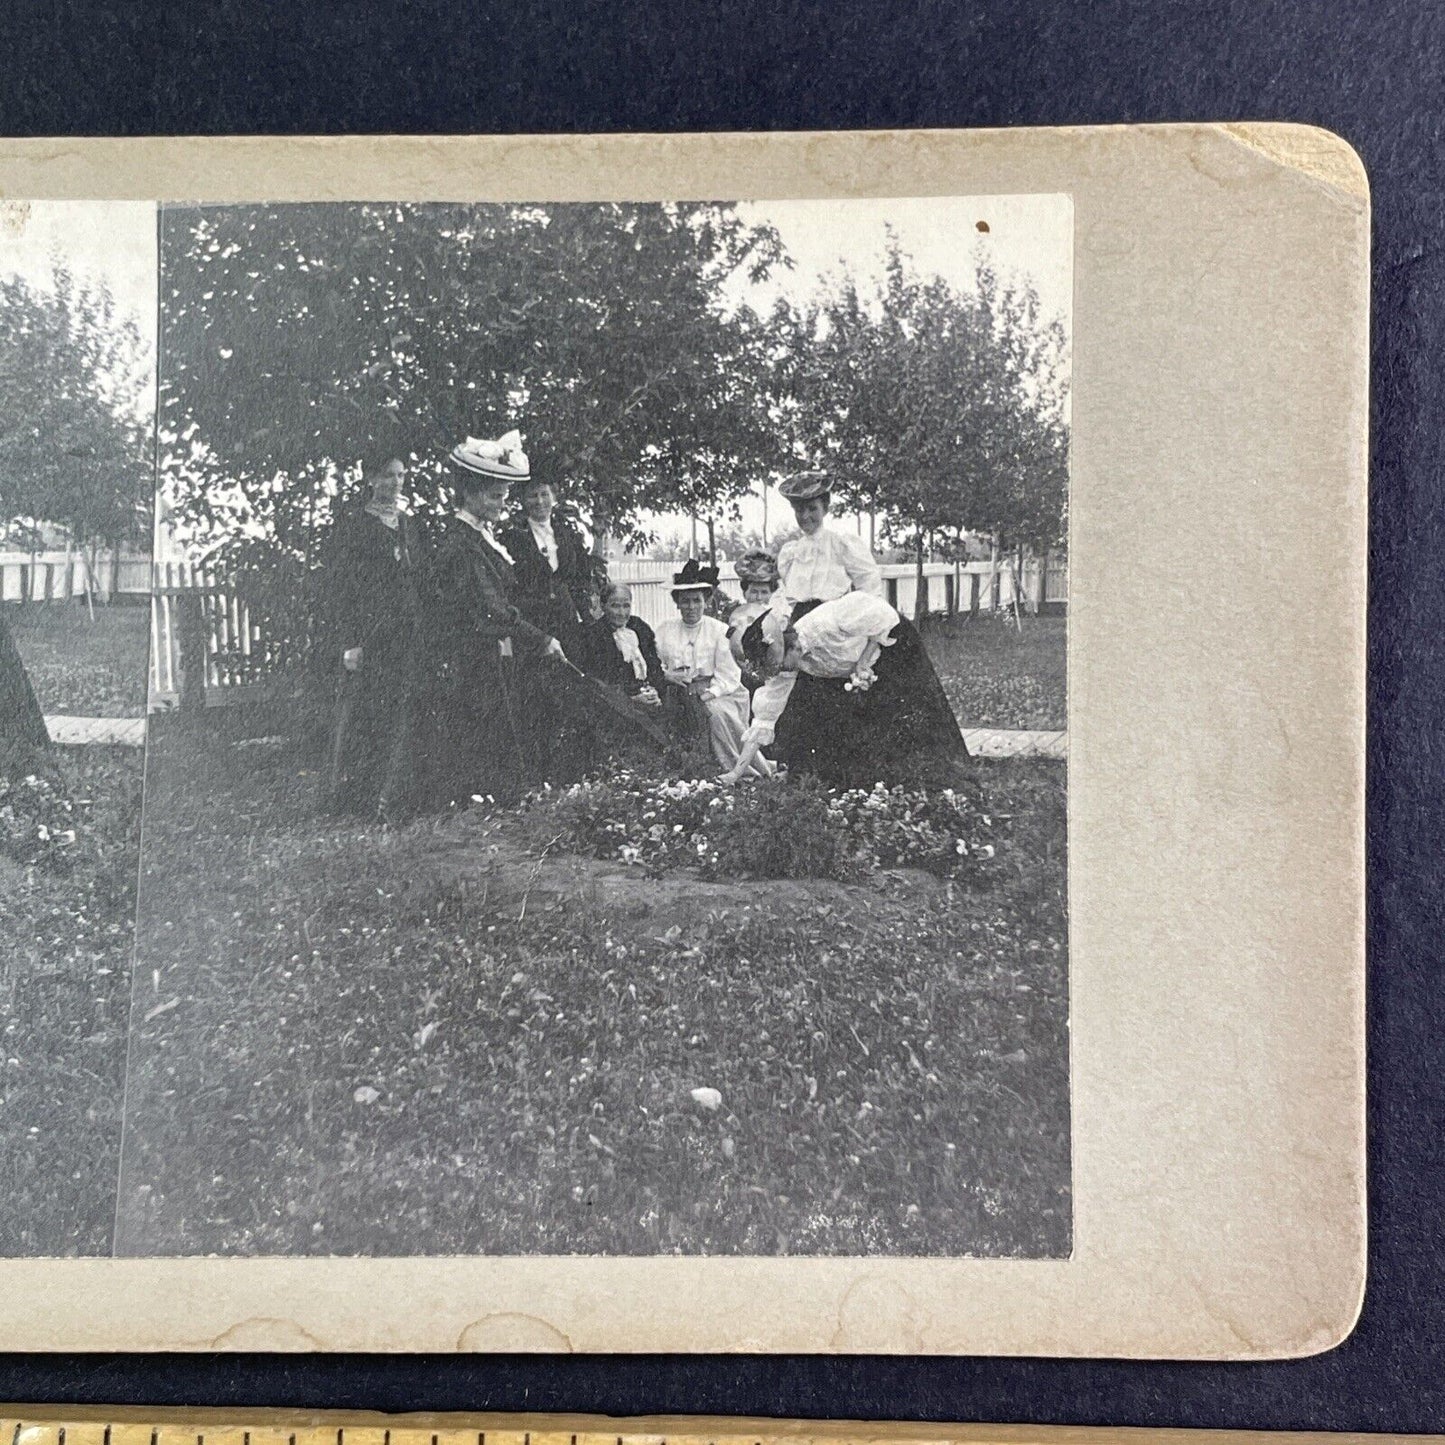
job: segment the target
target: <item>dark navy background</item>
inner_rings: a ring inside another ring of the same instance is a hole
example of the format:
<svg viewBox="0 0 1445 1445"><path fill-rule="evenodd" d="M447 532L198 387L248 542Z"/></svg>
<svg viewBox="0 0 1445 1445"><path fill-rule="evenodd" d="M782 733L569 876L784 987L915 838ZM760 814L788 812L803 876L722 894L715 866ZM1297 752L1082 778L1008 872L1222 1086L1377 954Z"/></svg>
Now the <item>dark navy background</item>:
<svg viewBox="0 0 1445 1445"><path fill-rule="evenodd" d="M1440 859L1445 838L1445 449L1445 196L1445 7L1427 0L1222 0L995 0L980 4L885 0L677 0L609 6L594 0L519 0L509 3L220 0L206 5L0 0L0 133L17 135L684 130L1033 125L1272 118L1317 123L1343 134L1361 152L1372 179L1375 227L1371 658L1371 1282L1360 1328L1339 1350L1304 1362L1234 1366L946 1359L748 1358L0 1357L0 1401L717 1413L1282 1428L1445 1430L1445 952ZM45 1310L40 1300L0 1302L4 1310ZM1280 610L1310 605L1305 596L1279 598Z"/></svg>

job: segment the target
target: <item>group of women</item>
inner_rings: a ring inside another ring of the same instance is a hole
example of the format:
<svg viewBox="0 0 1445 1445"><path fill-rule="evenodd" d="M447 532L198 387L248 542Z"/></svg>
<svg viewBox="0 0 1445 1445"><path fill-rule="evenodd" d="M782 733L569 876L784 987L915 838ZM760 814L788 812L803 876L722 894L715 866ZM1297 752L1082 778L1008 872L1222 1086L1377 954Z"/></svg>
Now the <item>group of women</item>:
<svg viewBox="0 0 1445 1445"><path fill-rule="evenodd" d="M607 589L602 618L589 629L588 669L635 697L641 705L694 715L729 783L774 773L779 766L815 775L829 786L852 787L884 780L959 782L969 759L957 722L916 630L885 600L882 570L862 540L825 525L831 499L827 474L813 470L789 476L779 487L794 509L801 535L778 550L746 553L735 565L744 597L722 617L708 613L717 596L718 570L690 561L675 575L672 596L679 615L654 630L631 614L631 591L620 585Z"/></svg>
<svg viewBox="0 0 1445 1445"><path fill-rule="evenodd" d="M510 794L599 765L619 716L645 738L697 738L728 782L774 775L780 767L814 774L831 787L904 779L959 781L967 755L957 723L916 632L885 599L882 571L862 539L828 528L829 484L823 472L799 472L780 483L801 531L776 553L750 552L736 564L744 598L729 607L718 591L718 570L690 559L672 579L677 615L654 630L633 614L630 590L608 584L578 532L558 511L556 487L533 471L516 432L494 441L469 438L450 451L453 509L437 532L427 535L399 504L405 468L391 460L374 469L368 502L336 527L329 557L333 621L326 649L338 680L331 749L331 805L338 812L391 818L426 807Z"/></svg>

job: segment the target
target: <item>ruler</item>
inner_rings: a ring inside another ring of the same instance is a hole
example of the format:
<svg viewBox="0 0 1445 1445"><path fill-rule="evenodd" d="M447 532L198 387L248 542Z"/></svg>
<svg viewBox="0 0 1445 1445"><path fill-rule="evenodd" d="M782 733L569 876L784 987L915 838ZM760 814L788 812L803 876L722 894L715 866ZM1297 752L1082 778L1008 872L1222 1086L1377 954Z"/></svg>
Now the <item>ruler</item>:
<svg viewBox="0 0 1445 1445"><path fill-rule="evenodd" d="M1352 1442L1444 1441L1445 1436L1251 1431L788 1420L733 1417L616 1417L552 1415L388 1415L345 1412L293 1412L259 1409L124 1409L0 1406L0 1445L1348 1445Z"/></svg>

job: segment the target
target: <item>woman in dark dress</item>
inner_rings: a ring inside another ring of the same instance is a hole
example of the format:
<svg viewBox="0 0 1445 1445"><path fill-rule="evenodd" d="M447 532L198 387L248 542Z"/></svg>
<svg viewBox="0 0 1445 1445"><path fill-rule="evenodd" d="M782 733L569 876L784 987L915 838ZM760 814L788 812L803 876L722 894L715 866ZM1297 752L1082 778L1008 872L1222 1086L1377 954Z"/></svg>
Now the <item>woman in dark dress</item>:
<svg viewBox="0 0 1445 1445"><path fill-rule="evenodd" d="M743 652L765 680L753 698L753 717L738 764L759 748L767 748L773 759L840 789L886 784L958 786L971 778L969 755L950 705L915 628L883 600L856 591L826 603L801 603L788 618L774 611L750 623L743 640ZM736 768L724 778L735 782Z"/></svg>
<svg viewBox="0 0 1445 1445"><path fill-rule="evenodd" d="M585 671L650 707L659 707L664 678L653 631L645 621L632 615L632 595L628 586L617 584L608 588L603 597L603 616L586 627L583 663Z"/></svg>

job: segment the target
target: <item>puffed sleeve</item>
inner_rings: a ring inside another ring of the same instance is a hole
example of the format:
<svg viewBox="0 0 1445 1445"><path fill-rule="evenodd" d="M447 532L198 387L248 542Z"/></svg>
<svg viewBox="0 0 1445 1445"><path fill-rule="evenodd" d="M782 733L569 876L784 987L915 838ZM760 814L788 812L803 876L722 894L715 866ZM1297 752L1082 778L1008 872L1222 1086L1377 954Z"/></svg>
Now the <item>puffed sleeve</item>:
<svg viewBox="0 0 1445 1445"><path fill-rule="evenodd" d="M755 740L761 747L773 743L776 724L786 707L796 681L796 673L779 672L768 679L753 693L750 724L743 736L743 745Z"/></svg>
<svg viewBox="0 0 1445 1445"><path fill-rule="evenodd" d="M833 535L839 545L839 558L855 591L882 598L885 594L884 580L881 568L868 545L863 539L844 532L835 532Z"/></svg>

